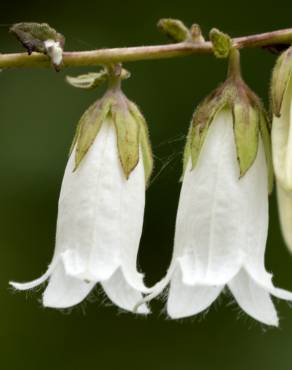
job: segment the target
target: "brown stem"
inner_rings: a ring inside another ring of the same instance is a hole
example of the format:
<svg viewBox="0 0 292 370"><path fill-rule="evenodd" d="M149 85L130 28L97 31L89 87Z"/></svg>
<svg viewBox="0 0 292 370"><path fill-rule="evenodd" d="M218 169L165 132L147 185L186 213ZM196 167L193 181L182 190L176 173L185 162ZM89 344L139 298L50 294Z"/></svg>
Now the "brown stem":
<svg viewBox="0 0 292 370"><path fill-rule="evenodd" d="M205 42L185 42L173 44L152 46L131 47L107 49L102 49L89 51L67 52L63 52L63 67L94 66L112 63L137 61L142 60L161 59L188 56L194 54L200 54L213 53L212 43L209 41ZM234 47L240 49L254 47L265 47L284 44L292 44L292 29L286 29L277 31L236 38L232 40ZM0 68L17 68L40 67L50 67L50 62L48 57L42 54L34 53L30 56L25 53L19 53L15 54L0 54Z"/></svg>

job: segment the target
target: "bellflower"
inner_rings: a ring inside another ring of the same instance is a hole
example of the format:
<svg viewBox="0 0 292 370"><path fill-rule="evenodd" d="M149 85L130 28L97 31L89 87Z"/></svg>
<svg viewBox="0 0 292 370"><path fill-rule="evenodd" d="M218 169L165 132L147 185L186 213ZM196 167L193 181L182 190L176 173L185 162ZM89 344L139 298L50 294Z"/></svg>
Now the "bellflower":
<svg viewBox="0 0 292 370"><path fill-rule="evenodd" d="M51 263L46 273L38 279L28 283L11 283L16 289L23 290L34 288L47 280L49 281L43 295L43 305L48 307L63 308L74 306L83 300L99 282L110 300L123 309L131 311L136 304L148 290L143 283L143 276L136 268L138 248L142 230L145 198L145 187L152 168L152 159L146 124L136 105L128 100L119 88L109 90L103 98L92 105L81 118L73 144L71 154L65 171L59 200L55 252ZM148 312L148 308L143 304L138 312L144 314Z"/></svg>
<svg viewBox="0 0 292 370"><path fill-rule="evenodd" d="M292 49L290 46L278 59L272 75L272 80L271 91L273 114L272 133L272 143L274 168L277 182L277 193L278 207L282 232L286 243L292 252L292 162L292 138L291 134L292 126L292 115L291 111L292 99L292 83L291 79L292 67Z"/></svg>
<svg viewBox="0 0 292 370"><path fill-rule="evenodd" d="M270 295L285 299L292 299L292 293L273 287L271 274L266 271L264 259L268 229L268 194L272 184L272 175L268 128L264 113L260 102L242 80L239 73L239 53L233 49L230 59L229 78L199 106L195 113L187 141L184 160L184 174L177 215L173 256L166 277L152 288L152 292L147 299L155 298L170 283L167 305L167 312L171 318L181 318L198 314L210 306L227 286L242 309L253 318L268 325L278 325L278 317Z"/></svg>

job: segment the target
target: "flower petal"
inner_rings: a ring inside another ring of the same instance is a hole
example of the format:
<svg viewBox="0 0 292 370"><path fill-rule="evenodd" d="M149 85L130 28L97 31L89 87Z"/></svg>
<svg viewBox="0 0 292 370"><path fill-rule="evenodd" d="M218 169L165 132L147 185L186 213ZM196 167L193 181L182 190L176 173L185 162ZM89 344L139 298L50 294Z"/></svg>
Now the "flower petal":
<svg viewBox="0 0 292 370"><path fill-rule="evenodd" d="M49 278L53 271L56 265L57 261L56 259L53 259L53 261L49 266L46 272L40 277L32 281L24 283L10 282L8 283L16 289L19 290L27 290L35 288L37 286L42 284Z"/></svg>
<svg viewBox="0 0 292 370"><path fill-rule="evenodd" d="M292 192L286 192L282 187L278 181L277 184L277 193L278 209L282 233L286 244L290 251L292 252Z"/></svg>
<svg viewBox="0 0 292 370"><path fill-rule="evenodd" d="M121 189L120 208L121 208L120 217L121 232L120 237L121 253L120 257L122 270L127 281L133 288L144 292L148 291L143 282L143 275L137 271L137 258L139 246L143 225L145 202L145 177L142 152L140 148L139 157L139 161L136 167L132 172L128 180L124 180L124 183Z"/></svg>
<svg viewBox="0 0 292 370"><path fill-rule="evenodd" d="M11 282L8 283L13 287L18 290L28 290L34 288L43 283L49 278L51 272L48 269L41 277L29 282L23 283L19 283L11 281Z"/></svg>
<svg viewBox="0 0 292 370"><path fill-rule="evenodd" d="M231 110L222 110L215 118L209 130L198 161L195 168L191 171L191 162L189 163L184 176L177 216L174 252L173 258L186 256L189 267L187 280L189 284L214 285L223 285L231 279L240 269L243 259L242 251L245 240L244 225L247 221L243 210L244 196L244 191L239 178L239 168L236 158L236 150L234 140ZM183 274L187 271L183 267Z"/></svg>
<svg viewBox="0 0 292 370"><path fill-rule="evenodd" d="M46 307L63 308L67 308L75 305L83 301L92 289L96 283L89 283L84 281L67 275L64 268L63 263L59 263L53 273L49 281L49 283L43 295L43 305Z"/></svg>
<svg viewBox="0 0 292 370"><path fill-rule="evenodd" d="M173 275L171 280L169 294L167 304L167 312L171 318L176 319L190 316L195 315L201 312L210 306L219 295L224 287L222 286L187 285L182 281L182 275L181 271L178 267Z"/></svg>
<svg viewBox="0 0 292 370"><path fill-rule="evenodd" d="M292 292L288 291L284 289L277 288L273 286L274 287L270 287L270 293L274 296L280 299L291 301L292 301Z"/></svg>
<svg viewBox="0 0 292 370"><path fill-rule="evenodd" d="M121 269L118 269L111 278L101 283L103 288L108 296L111 300L115 304L123 309L130 311L134 311L135 306L142 300L142 296L140 292L132 288L126 281ZM150 313L148 308L145 304L138 306L137 313L144 314Z"/></svg>
<svg viewBox="0 0 292 370"><path fill-rule="evenodd" d="M241 180L241 184L244 194L242 207L244 208L243 212L246 217L246 221L242 226L245 232L244 245L242 246L245 257L244 267L254 279L256 281L261 285L270 284L272 276L265 269L265 254L268 231L268 177L266 159L262 140L260 138L258 148L257 158L252 166Z"/></svg>
<svg viewBox="0 0 292 370"><path fill-rule="evenodd" d="M255 319L265 324L274 326L278 326L278 317L269 293L268 291L256 283L248 274L243 268L232 281L228 285L237 302L246 313Z"/></svg>
<svg viewBox="0 0 292 370"><path fill-rule="evenodd" d="M71 155L65 173L60 196L56 243L56 248L63 252L70 249L71 260L78 261L78 269L75 274L70 268L74 266L65 259L65 267L71 275L85 278L99 280L109 277L116 269L120 263L120 236L122 232L121 217L121 204L122 189L125 183L118 155L115 130L112 120L103 123L95 141L76 171L73 173L74 165L75 149Z"/></svg>

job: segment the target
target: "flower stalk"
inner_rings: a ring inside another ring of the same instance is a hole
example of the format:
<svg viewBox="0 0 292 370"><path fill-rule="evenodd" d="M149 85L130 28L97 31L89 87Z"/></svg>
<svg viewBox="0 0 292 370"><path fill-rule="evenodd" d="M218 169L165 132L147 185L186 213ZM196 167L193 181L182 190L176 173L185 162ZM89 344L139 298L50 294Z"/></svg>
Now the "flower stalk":
<svg viewBox="0 0 292 370"><path fill-rule="evenodd" d="M164 59L169 58L182 57L197 54L211 54L214 52L212 42L208 41L192 42L188 41L164 45L145 46L118 48L102 49L87 51L63 52L63 67L73 67L92 66L123 62L131 62L145 60ZM281 30L231 39L233 47L238 49L247 48L266 48L277 49L277 46L281 47L292 44L292 28ZM49 68L51 64L50 60L47 56L40 53L32 53L30 56L25 53L0 54L0 69L17 68L37 68L42 67Z"/></svg>

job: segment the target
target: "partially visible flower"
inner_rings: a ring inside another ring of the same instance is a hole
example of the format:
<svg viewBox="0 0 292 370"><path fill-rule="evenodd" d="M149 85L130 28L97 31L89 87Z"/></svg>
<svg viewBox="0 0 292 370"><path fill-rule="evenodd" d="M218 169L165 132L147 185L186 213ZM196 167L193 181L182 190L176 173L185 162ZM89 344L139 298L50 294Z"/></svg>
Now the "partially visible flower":
<svg viewBox="0 0 292 370"><path fill-rule="evenodd" d="M49 279L48 285L43 296L43 305L49 307L64 308L76 305L84 299L94 287L99 282L108 296L117 306L130 311L148 290L143 283L143 275L136 270L138 248L142 230L145 198L145 187L152 169L152 158L146 122L134 103L130 102L118 87L110 89L103 98L92 105L83 115L78 126L71 153L64 175L59 202L55 251L53 259L46 273L38 279L29 283L10 283L17 289L22 290L31 289ZM143 304L138 313L148 313L148 308Z"/></svg>
<svg viewBox="0 0 292 370"><path fill-rule="evenodd" d="M292 252L292 109L292 82L291 78L292 68L292 47L282 53L277 62L273 72L271 90L273 114L272 131L272 139L273 161L277 186L277 192L278 208L281 228L285 242Z"/></svg>
<svg viewBox="0 0 292 370"><path fill-rule="evenodd" d="M291 115L292 93L292 83L291 79L292 67L292 46L280 56L273 71L271 91L273 113L272 132L273 161L276 179L286 191L292 191L292 134Z"/></svg>
<svg viewBox="0 0 292 370"><path fill-rule="evenodd" d="M173 258L166 277L153 288L147 300L157 296L170 282L167 311L171 318L181 318L197 314L210 306L227 285L240 306L248 315L268 325L278 325L278 318L270 294L283 299L292 299L292 293L275 288L272 283L272 276L265 269L264 259L268 228L268 193L272 183L272 177L268 128L264 113L260 102L241 79L239 72L239 53L233 50L230 61L229 79L200 105L194 116L186 147L184 162L184 175L177 214Z"/></svg>

